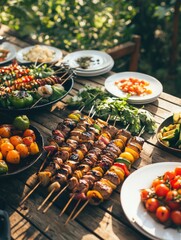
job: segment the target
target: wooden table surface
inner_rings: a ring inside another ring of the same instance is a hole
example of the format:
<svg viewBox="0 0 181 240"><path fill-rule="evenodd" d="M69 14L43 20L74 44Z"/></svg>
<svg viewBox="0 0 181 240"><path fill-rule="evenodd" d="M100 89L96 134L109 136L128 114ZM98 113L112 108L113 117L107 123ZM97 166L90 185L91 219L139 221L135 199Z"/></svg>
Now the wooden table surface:
<svg viewBox="0 0 181 240"><path fill-rule="evenodd" d="M0 197L6 201L6 209L9 215L11 227L11 235L12 239L51 239L55 240L64 239L88 239L109 239L134 240L149 239L133 228L126 218L121 207L120 200L120 194L121 186L118 187L111 196L109 200L104 202L98 207L88 205L78 217L74 221L70 221L68 225L64 225L75 203L74 201L61 217L58 216L68 200L68 197L66 193L62 195L44 215L41 211L37 211L38 206L40 205L47 195L46 189L40 186L20 207L19 203L23 198L35 185L37 181L36 172L41 163L41 160L26 171L11 178L0 181ZM157 142L155 135L150 135L144 132L143 136L145 141L141 155L141 161L136 162L132 168L132 172L146 165L158 162L172 162L176 161L180 162L180 158L161 149ZM45 145L47 142L47 137L51 135L51 130L55 129L58 123L71 111L67 109L63 110L56 110L50 113L50 108L46 108L33 114L28 114L32 124L40 130L45 140ZM145 109L149 110L154 116L158 125L173 112L181 111L181 99L163 92L156 102L145 105ZM113 73L110 73L96 77L85 78L83 77L77 77L73 88L69 94L63 100L64 103L71 96L75 95L80 88L87 84L95 86L103 86L106 78ZM28 43L22 41L11 35L8 35L8 41L14 43L17 49L28 46ZM5 35L6 27L3 32ZM0 33L2 34L2 29Z"/></svg>

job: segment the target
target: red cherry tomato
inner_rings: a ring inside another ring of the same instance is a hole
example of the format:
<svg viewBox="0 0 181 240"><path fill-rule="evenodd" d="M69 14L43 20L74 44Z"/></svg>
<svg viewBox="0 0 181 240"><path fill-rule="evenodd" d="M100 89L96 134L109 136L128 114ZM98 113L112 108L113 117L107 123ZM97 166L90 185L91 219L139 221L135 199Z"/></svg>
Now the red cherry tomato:
<svg viewBox="0 0 181 240"><path fill-rule="evenodd" d="M155 178L157 179L154 179L152 183L152 187L154 188L158 185L165 182L164 180L160 178Z"/></svg>
<svg viewBox="0 0 181 240"><path fill-rule="evenodd" d="M181 176L178 180L177 178L177 181L173 184L173 188L176 189L181 189Z"/></svg>
<svg viewBox="0 0 181 240"><path fill-rule="evenodd" d="M179 210L174 210L173 212L172 210L170 216L173 222L177 225L181 225L181 211Z"/></svg>
<svg viewBox="0 0 181 240"><path fill-rule="evenodd" d="M170 190L167 194L165 200L168 201L174 201L178 195L178 192L175 190Z"/></svg>
<svg viewBox="0 0 181 240"><path fill-rule="evenodd" d="M145 205L146 209L150 212L156 212L156 210L159 206L159 201L155 198L150 198L146 200Z"/></svg>
<svg viewBox="0 0 181 240"><path fill-rule="evenodd" d="M162 183L162 184L157 185L155 189L155 192L158 197L165 197L169 191L170 190L166 185Z"/></svg>
<svg viewBox="0 0 181 240"><path fill-rule="evenodd" d="M178 202L176 202L176 200L178 196L178 192L175 190L170 190L167 194L165 199L165 203L173 210L179 209L180 205L180 203Z"/></svg>
<svg viewBox="0 0 181 240"><path fill-rule="evenodd" d="M180 175L181 177L181 166L179 166L175 168L175 173L176 175Z"/></svg>
<svg viewBox="0 0 181 240"><path fill-rule="evenodd" d="M141 199L143 202L149 198L150 196L151 190L149 189L142 189L141 192Z"/></svg>
<svg viewBox="0 0 181 240"><path fill-rule="evenodd" d="M174 188L175 181L176 183L177 181L180 177L179 175L176 175L175 178L170 181L170 184L171 188Z"/></svg>
<svg viewBox="0 0 181 240"><path fill-rule="evenodd" d="M163 206L159 206L156 211L156 216L159 221L163 223L167 221L169 219L170 215L170 211L167 207Z"/></svg>
<svg viewBox="0 0 181 240"><path fill-rule="evenodd" d="M175 172L176 171L168 171L164 173L164 177L162 178L166 181L167 180L171 181L170 180L174 179L176 175Z"/></svg>

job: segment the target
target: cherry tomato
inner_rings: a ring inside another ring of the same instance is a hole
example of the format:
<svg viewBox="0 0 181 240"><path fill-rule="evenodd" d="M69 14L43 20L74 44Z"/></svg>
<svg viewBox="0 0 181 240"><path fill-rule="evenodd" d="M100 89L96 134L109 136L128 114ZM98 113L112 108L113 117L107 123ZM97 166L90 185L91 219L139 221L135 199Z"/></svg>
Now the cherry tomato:
<svg viewBox="0 0 181 240"><path fill-rule="evenodd" d="M169 191L170 190L165 184L161 183L162 184L157 185L155 189L155 192L158 197L165 197Z"/></svg>
<svg viewBox="0 0 181 240"><path fill-rule="evenodd" d="M156 210L159 206L159 201L155 198L149 198L148 200L147 198L145 205L146 209L150 212L156 212Z"/></svg>
<svg viewBox="0 0 181 240"><path fill-rule="evenodd" d="M181 177L173 184L173 188L176 189L181 189Z"/></svg>
<svg viewBox="0 0 181 240"><path fill-rule="evenodd" d="M175 173L176 175L180 175L181 177L181 166L179 166L175 168Z"/></svg>
<svg viewBox="0 0 181 240"><path fill-rule="evenodd" d="M175 176L175 171L168 171L166 172L165 173L163 178L166 182L166 180L170 180L169 181L175 178L176 174Z"/></svg>
<svg viewBox="0 0 181 240"><path fill-rule="evenodd" d="M175 178L170 181L170 184L171 188L174 188L174 185L180 177L179 175L176 175Z"/></svg>
<svg viewBox="0 0 181 240"><path fill-rule="evenodd" d="M160 178L155 178L157 179L154 179L152 183L152 187L154 188L158 185L165 182L164 181L164 180Z"/></svg>
<svg viewBox="0 0 181 240"><path fill-rule="evenodd" d="M159 206L156 211L156 216L159 221L163 223L167 221L169 219L170 215L170 211L167 207L163 206Z"/></svg>
<svg viewBox="0 0 181 240"><path fill-rule="evenodd" d="M141 200L144 201L148 199L150 195L151 191L150 189L142 189L141 192Z"/></svg>
<svg viewBox="0 0 181 240"><path fill-rule="evenodd" d="M168 191L168 192L165 199L167 201L174 201L177 196L178 196L178 192L175 190L172 190Z"/></svg>
<svg viewBox="0 0 181 240"><path fill-rule="evenodd" d="M31 136L35 142L36 138L34 131L30 129L26 129L23 134L23 137L26 137Z"/></svg>
<svg viewBox="0 0 181 240"><path fill-rule="evenodd" d="M180 203L175 201L177 200L176 199L178 195L178 192L175 190L170 190L167 194L165 200L166 204L173 210L179 209L180 205Z"/></svg>
<svg viewBox="0 0 181 240"><path fill-rule="evenodd" d="M173 222L177 225L181 225L181 211L179 210L174 210L173 212L172 210L170 216Z"/></svg>

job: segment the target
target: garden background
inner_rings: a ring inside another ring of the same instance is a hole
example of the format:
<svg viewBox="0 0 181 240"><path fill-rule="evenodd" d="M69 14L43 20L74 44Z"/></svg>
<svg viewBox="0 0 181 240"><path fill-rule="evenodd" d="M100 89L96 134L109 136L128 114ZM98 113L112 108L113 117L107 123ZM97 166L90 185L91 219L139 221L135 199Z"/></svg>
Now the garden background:
<svg viewBox="0 0 181 240"><path fill-rule="evenodd" d="M168 0L164 1L156 0L65 0L1 0L0 5L0 19L1 23L8 25L10 28L16 30L21 38L32 38L46 44L48 44L70 52L82 49L90 49L105 50L125 41L130 40L133 34L139 34L141 37L141 51L138 71L152 75L162 82L165 91L181 98L181 23L181 13L181 0ZM127 66L127 59L122 59L116 62L114 69L117 73L126 70Z"/></svg>

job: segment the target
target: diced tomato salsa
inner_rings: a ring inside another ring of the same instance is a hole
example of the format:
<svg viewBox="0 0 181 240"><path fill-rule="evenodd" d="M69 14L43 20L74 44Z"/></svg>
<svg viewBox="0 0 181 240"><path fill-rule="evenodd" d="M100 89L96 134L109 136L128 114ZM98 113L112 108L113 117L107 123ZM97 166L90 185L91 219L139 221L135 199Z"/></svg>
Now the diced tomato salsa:
<svg viewBox="0 0 181 240"><path fill-rule="evenodd" d="M153 93L151 92L153 91L146 87L150 86L149 85L149 82L135 78L130 78L126 79L121 79L117 81L115 81L115 86L116 84L118 88L124 92L130 94L132 96L136 95L139 96L143 96L149 94Z"/></svg>

